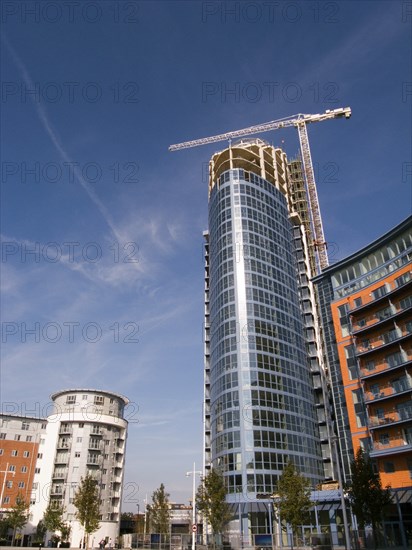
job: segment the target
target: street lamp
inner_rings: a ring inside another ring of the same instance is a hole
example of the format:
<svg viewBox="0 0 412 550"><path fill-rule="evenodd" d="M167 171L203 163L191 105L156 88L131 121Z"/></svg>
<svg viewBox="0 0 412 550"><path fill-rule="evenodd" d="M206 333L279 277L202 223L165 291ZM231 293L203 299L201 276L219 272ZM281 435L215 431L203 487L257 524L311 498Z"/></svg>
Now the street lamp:
<svg viewBox="0 0 412 550"><path fill-rule="evenodd" d="M196 510L195 503L196 493L195 495L196 487L196 474L202 475L203 471L196 471L195 468L195 462L193 465L193 470L186 473L186 477L193 476L192 505L192 550L195 550L196 536L197 527L196 518Z"/></svg>
<svg viewBox="0 0 412 550"><path fill-rule="evenodd" d="M351 550L351 543L348 522L343 486L342 481L341 472L338 454L337 447L337 437L335 436L331 438L331 439L335 456L337 469L338 480L343 517L346 544L345 546L347 550Z"/></svg>
<svg viewBox="0 0 412 550"><path fill-rule="evenodd" d="M146 532L147 514L147 495L146 493L146 498L144 500L145 507L144 508L144 543L145 545Z"/></svg>

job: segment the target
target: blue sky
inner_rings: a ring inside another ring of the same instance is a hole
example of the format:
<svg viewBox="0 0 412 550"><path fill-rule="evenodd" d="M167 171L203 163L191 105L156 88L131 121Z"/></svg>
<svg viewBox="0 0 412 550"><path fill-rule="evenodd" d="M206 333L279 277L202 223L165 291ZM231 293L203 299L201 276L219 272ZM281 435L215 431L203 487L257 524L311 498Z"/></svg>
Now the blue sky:
<svg viewBox="0 0 412 550"><path fill-rule="evenodd" d="M130 419L124 509L134 511L163 482L174 501L187 502L191 496L191 479L184 477L194 462L202 463L203 297L202 231L207 228L206 162L224 143L169 154L168 145L293 115L351 106L353 118L312 125L308 128L325 231L333 259L340 259L381 235L411 213L411 3L394 1L294 2L101 1L65 2L2 2L2 150L1 212L2 256L2 400L5 407L21 413L47 411L50 393L69 387L102 388L126 395L132 403L127 414ZM296 130L290 129L261 136L294 156L299 148ZM25 328L39 331L25 334Z"/></svg>

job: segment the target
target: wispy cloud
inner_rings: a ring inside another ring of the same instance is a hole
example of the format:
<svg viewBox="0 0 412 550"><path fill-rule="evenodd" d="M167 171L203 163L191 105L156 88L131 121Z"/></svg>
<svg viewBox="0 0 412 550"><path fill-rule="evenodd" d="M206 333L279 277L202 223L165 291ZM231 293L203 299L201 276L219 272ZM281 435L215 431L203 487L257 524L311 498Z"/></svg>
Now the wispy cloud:
<svg viewBox="0 0 412 550"><path fill-rule="evenodd" d="M118 241L122 241L122 236L107 207L100 199L92 187L85 180L77 164L73 162L72 158L53 127L45 108L40 102L34 104L36 112L44 129L49 137L51 141L63 160L73 166L73 174L93 203L98 209L103 218L106 222L115 237ZM4 33L2 33L2 40L14 61L28 89L34 89L34 83L26 67L9 41ZM137 264L132 264L137 271L140 271L140 266Z"/></svg>

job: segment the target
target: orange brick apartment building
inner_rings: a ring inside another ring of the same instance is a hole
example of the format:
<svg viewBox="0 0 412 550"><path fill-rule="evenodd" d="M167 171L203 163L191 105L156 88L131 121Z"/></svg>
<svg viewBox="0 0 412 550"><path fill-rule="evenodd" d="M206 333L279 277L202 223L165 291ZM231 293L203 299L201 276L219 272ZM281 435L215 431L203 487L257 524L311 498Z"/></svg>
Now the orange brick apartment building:
<svg viewBox="0 0 412 550"><path fill-rule="evenodd" d="M340 450L345 480L350 480L350 464L360 445L373 458L383 485L392 487L400 522L408 529L412 528L412 303L412 215L395 228L358 252L328 268L314 280L318 288L335 413L335 421L340 443Z"/></svg>
<svg viewBox="0 0 412 550"><path fill-rule="evenodd" d="M3 414L0 419L0 513L14 506L16 497L20 493L28 503L31 499L33 482L38 456L41 451L41 435L46 431L46 420L33 417Z"/></svg>

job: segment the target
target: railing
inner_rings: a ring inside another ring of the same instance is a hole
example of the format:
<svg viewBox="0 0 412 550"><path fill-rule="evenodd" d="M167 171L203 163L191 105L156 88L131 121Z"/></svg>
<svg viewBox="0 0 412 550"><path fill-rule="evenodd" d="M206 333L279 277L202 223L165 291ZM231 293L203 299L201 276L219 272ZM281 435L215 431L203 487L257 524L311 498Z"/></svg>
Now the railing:
<svg viewBox="0 0 412 550"><path fill-rule="evenodd" d="M373 444L373 450L379 451L380 450L388 450L393 448L397 448L410 445L412 444L412 440L410 441L404 438L398 437L391 437L386 441L388 442L376 441Z"/></svg>
<svg viewBox="0 0 412 550"><path fill-rule="evenodd" d="M373 368L369 368L361 367L360 372L361 377L365 377L387 371L391 370L404 365L408 362L412 360L411 356L404 354L407 356L400 358L402 359L395 363L390 363L383 361L380 363L375 363Z"/></svg>
<svg viewBox="0 0 412 550"><path fill-rule="evenodd" d="M381 386L378 390L373 392L369 391L365 391L365 401L372 401L383 398L388 397L399 394L412 389L412 384L406 381L397 383L392 386Z"/></svg>
<svg viewBox="0 0 412 550"><path fill-rule="evenodd" d="M412 419L412 409L408 410L394 411L387 411L388 415L381 417L371 417L369 421L369 425L371 428L383 426L396 423L401 421L408 420Z"/></svg>

